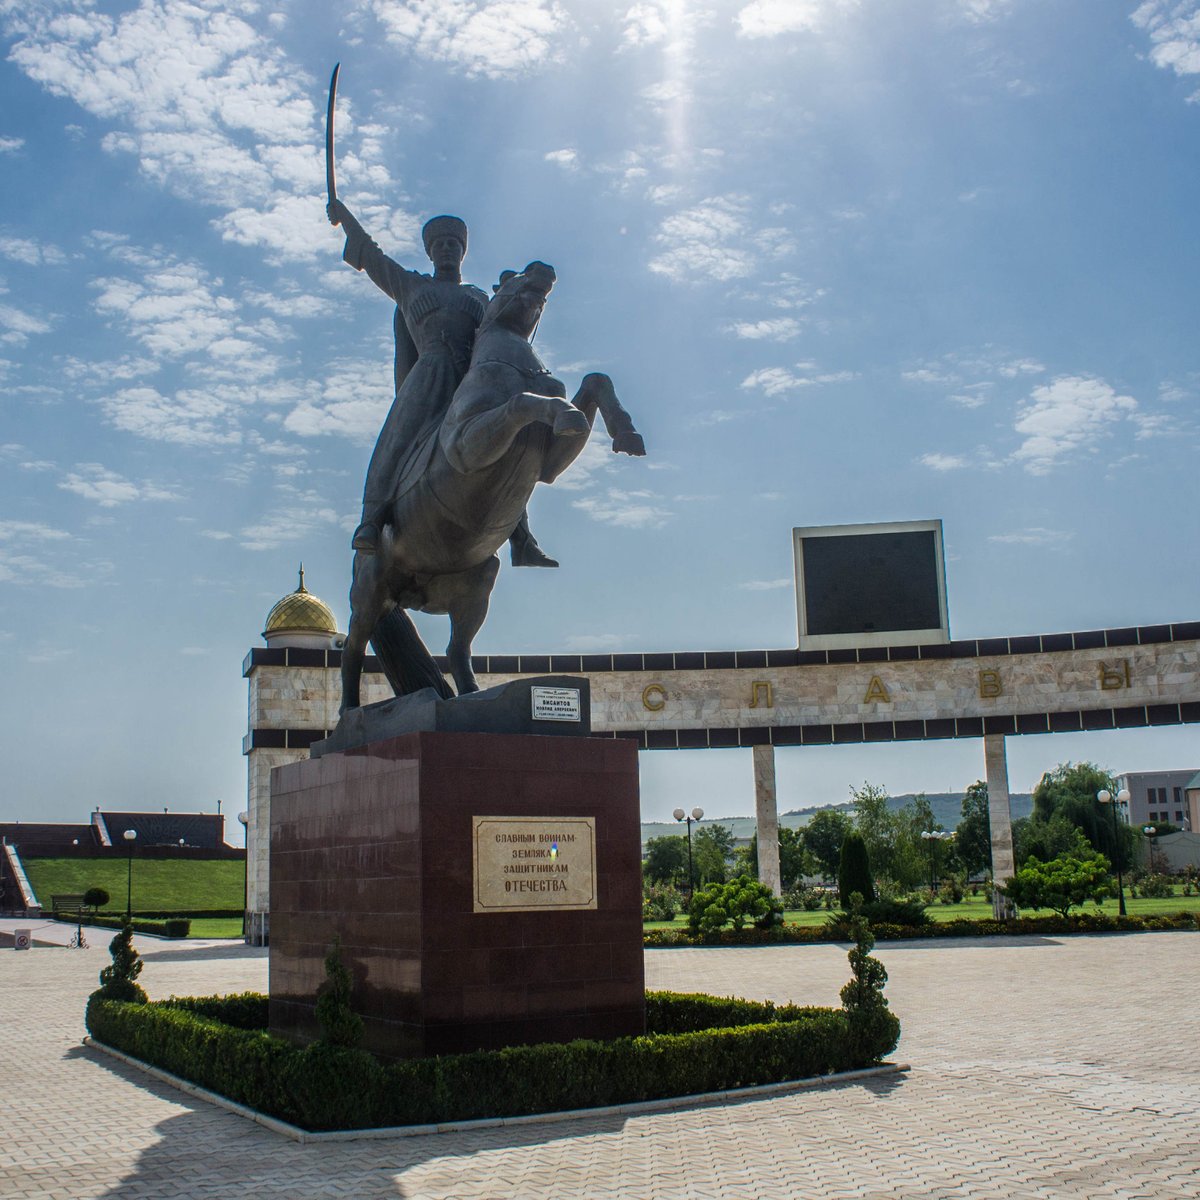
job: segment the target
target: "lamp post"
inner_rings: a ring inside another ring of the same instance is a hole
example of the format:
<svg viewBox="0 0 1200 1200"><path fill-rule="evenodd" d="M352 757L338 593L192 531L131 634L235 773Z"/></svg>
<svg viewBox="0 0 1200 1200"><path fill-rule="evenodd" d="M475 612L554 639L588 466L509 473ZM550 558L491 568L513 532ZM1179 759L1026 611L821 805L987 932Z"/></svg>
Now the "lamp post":
<svg viewBox="0 0 1200 1200"><path fill-rule="evenodd" d="M930 883L931 891L936 890L935 862L935 843L952 839L955 835L953 831L931 830L921 831L920 837L926 841L929 847L930 867Z"/></svg>
<svg viewBox="0 0 1200 1200"><path fill-rule="evenodd" d="M1153 825L1148 824L1144 826L1142 831L1148 840L1148 847L1149 869L1151 874L1156 874L1155 860L1154 839L1158 834L1157 828Z"/></svg>
<svg viewBox="0 0 1200 1200"><path fill-rule="evenodd" d="M1122 849L1118 832L1116 811L1118 806L1127 805L1130 799L1130 793L1126 788L1119 791L1115 798L1115 804L1111 792L1105 788L1097 792L1097 800L1103 805L1112 805L1110 812L1114 843L1114 858L1117 871L1118 884L1119 912L1121 916L1127 915L1125 899L1123 889L1123 881L1121 861Z"/></svg>
<svg viewBox="0 0 1200 1200"><path fill-rule="evenodd" d="M698 823L703 817L703 810L696 806L689 815L682 808L674 809L673 815L677 822L687 821L688 860L688 895L689 905L694 893L694 876L691 829L693 821Z"/></svg>
<svg viewBox="0 0 1200 1200"><path fill-rule="evenodd" d="M131 887L133 846L137 836L136 830L126 829L123 835L128 848L127 885L127 903L126 916L127 920L131 920Z"/></svg>
<svg viewBox="0 0 1200 1200"><path fill-rule="evenodd" d="M248 811L243 811L238 813L237 819L242 826L245 851L244 858L244 886L242 932L243 940L245 940L247 929L248 885Z"/></svg>

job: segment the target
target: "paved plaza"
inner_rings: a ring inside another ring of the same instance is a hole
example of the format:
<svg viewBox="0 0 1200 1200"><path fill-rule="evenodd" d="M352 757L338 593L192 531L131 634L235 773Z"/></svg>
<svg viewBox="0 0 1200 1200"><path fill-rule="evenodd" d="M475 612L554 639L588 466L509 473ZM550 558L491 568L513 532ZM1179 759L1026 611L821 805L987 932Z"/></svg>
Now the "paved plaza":
<svg viewBox="0 0 1200 1200"><path fill-rule="evenodd" d="M913 1065L907 1075L688 1109L425 1136L301 1145L155 1081L81 1045L84 1001L107 957L108 932L94 930L89 950L0 948L0 1192L6 1200L313 1197L398 1198L787 1198L897 1197L1193 1200L1199 1194L1200 1012L1196 988L1200 936L1188 933L883 944L878 951L891 974L887 992L905 1030L896 1057ZM655 950L646 955L648 986L833 1005L849 972L843 947ZM266 951L217 943L173 943L138 937L151 997L265 989Z"/></svg>

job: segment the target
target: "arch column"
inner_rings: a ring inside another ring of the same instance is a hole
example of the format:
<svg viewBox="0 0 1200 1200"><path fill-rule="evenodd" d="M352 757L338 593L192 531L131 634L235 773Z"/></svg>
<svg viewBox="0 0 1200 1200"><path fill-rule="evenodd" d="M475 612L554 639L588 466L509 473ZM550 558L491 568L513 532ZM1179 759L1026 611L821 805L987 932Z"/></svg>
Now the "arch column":
<svg viewBox="0 0 1200 1200"><path fill-rule="evenodd" d="M781 883L779 857L777 800L774 750L772 744L752 746L755 793L757 836L758 872L759 881L770 888L774 894L781 895Z"/></svg>
<svg viewBox="0 0 1200 1200"><path fill-rule="evenodd" d="M1014 875L1014 852L1012 836L1010 797L1008 783L1005 735L1001 734L985 734L984 739L985 769L988 792L989 822L991 846L992 876L994 885L1002 886ZM993 893L994 916L1000 921L1015 916L1014 906L1005 897Z"/></svg>

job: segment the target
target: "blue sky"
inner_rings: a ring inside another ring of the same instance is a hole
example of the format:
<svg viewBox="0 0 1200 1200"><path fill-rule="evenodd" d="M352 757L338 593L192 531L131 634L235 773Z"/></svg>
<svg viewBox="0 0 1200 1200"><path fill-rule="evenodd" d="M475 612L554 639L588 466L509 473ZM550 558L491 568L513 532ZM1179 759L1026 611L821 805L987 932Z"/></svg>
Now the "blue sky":
<svg viewBox="0 0 1200 1200"><path fill-rule="evenodd" d="M91 807L244 808L245 654L303 558L309 586L346 622L349 550L368 453L389 400L391 304L340 259L341 239L324 219L323 120L329 69L340 59L339 193L395 259L420 267L419 226L435 212L460 213L472 229L465 277L482 286L538 257L560 275L537 341L544 359L573 386L585 370L607 370L648 441L647 459L616 459L597 438L567 478L534 497L532 524L560 571L503 571L478 652L777 648L796 644L790 530L795 525L943 517L952 634L996 636L1195 619L1200 571L1195 478L1198 435L1200 4L1195 0L627 0L362 0L350 4L0 0L0 172L0 653L6 773L0 819L78 819ZM778 752L781 808L841 800L864 778L898 792L964 787L983 773L981 745L931 744ZM1196 732L1188 728L1009 741L1011 786L1024 790L1059 760L1090 758L1117 770L1200 766ZM749 752L643 755L645 816L700 802L710 814L752 811ZM438 650L446 629L433 617L421 625Z"/></svg>

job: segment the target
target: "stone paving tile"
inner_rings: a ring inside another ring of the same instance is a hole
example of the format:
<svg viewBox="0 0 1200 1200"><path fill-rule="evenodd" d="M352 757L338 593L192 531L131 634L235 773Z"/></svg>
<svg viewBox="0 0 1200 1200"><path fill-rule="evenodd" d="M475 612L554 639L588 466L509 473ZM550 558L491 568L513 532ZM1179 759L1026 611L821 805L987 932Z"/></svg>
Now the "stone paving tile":
<svg viewBox="0 0 1200 1200"><path fill-rule="evenodd" d="M898 1056L914 1065L910 1075L681 1110L400 1139L301 1146L176 1091L81 1046L83 1001L107 959L107 934L96 930L89 950L0 951L0 1197L4 1200L165 1200L169 1198L487 1200L504 1198L710 1200L850 1200L1060 1200L1195 1200L1200 1178L1192 1146L1200 1108L1200 1082L1191 1064L1200 1026L1193 985L1200 943L1195 934L883 944L878 950L891 975L887 993L905 1028ZM820 946L649 952L648 985L830 1005L848 974L844 948ZM266 988L266 952L230 945L137 941L147 964L141 980L154 997Z"/></svg>

